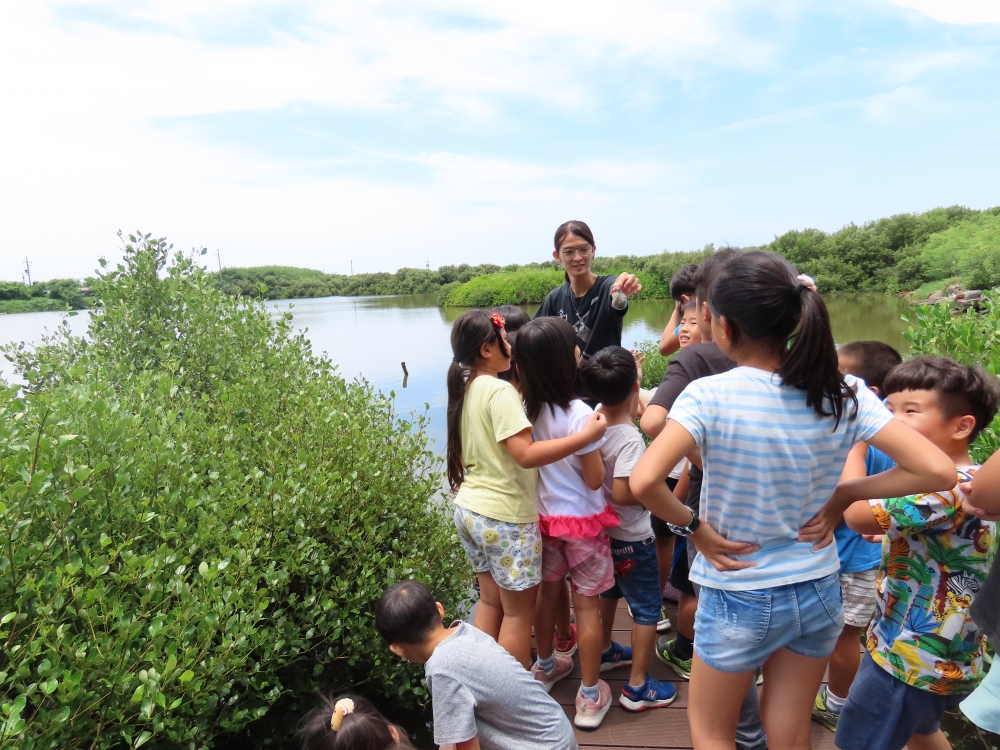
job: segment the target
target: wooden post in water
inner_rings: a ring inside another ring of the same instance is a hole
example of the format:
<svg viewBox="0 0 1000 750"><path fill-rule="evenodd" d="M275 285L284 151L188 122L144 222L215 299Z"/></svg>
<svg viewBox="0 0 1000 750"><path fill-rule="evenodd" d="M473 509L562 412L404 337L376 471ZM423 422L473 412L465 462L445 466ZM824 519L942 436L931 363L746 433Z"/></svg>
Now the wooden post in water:
<svg viewBox="0 0 1000 750"><path fill-rule="evenodd" d="M407 388L408 372L405 361L401 363L402 369L404 373L404 378L402 386L403 388Z"/></svg>

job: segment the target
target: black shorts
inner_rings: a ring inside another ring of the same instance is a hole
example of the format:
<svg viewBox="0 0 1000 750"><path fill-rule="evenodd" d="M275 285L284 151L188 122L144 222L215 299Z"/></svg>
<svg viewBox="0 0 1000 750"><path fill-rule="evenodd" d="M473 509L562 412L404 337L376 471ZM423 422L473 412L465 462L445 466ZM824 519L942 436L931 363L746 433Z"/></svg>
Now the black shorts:
<svg viewBox="0 0 1000 750"><path fill-rule="evenodd" d="M669 577L670 584L679 591L690 596L696 596L695 589L689 578L690 564L690 560L687 551L688 539L683 537L679 537L676 543L673 557L671 571Z"/></svg>
<svg viewBox="0 0 1000 750"><path fill-rule="evenodd" d="M675 535L669 528L666 522L651 514L651 524L654 535L658 538L668 538ZM674 490L679 480L676 478L668 478L666 482L670 490Z"/></svg>

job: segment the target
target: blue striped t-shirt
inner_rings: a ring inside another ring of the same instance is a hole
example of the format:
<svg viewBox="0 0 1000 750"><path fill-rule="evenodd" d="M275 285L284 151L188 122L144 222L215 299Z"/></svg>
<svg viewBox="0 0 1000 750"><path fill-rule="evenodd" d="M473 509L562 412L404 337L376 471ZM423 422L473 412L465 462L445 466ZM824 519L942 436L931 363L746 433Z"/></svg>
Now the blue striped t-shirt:
<svg viewBox="0 0 1000 750"><path fill-rule="evenodd" d="M812 407L807 407L805 392L780 383L780 376L755 368L739 367L728 372L692 381L677 399L668 416L689 431L700 448L705 469L701 497L701 517L728 539L759 544L762 549L739 559L751 560L757 567L720 573L699 553L689 574L692 581L707 587L731 590L756 590L816 579L840 570L836 544L815 552L810 544L795 542L800 528L831 498L853 444L868 440L892 419L891 413L863 383L848 375L846 380L857 392L859 406L856 419L843 418L835 430L833 417L820 417ZM853 413L853 404L847 404L848 417Z"/></svg>

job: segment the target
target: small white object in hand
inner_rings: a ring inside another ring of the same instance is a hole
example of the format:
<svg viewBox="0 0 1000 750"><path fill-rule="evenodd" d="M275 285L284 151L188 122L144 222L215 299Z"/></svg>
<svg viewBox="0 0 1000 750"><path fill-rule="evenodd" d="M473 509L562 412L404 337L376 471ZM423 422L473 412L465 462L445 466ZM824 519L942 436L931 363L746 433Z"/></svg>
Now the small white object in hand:
<svg viewBox="0 0 1000 750"><path fill-rule="evenodd" d="M619 289L617 289L612 292L612 307L617 310L623 310L627 305L627 295Z"/></svg>

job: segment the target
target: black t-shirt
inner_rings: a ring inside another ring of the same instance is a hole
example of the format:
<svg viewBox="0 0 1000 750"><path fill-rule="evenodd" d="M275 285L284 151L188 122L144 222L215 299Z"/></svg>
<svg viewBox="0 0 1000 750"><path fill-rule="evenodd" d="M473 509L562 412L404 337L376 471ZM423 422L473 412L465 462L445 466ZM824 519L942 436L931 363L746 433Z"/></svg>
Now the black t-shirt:
<svg viewBox="0 0 1000 750"><path fill-rule="evenodd" d="M550 292L533 317L559 317L569 322L575 329L582 357L588 357L609 346L620 346L624 317L628 310L628 306L619 311L611 306L611 289L618 276L598 276L592 287L581 298L575 298L571 285L567 282Z"/></svg>
<svg viewBox="0 0 1000 750"><path fill-rule="evenodd" d="M711 343L692 345L683 349L669 362L662 380L649 404L663 407L669 412L677 398L692 381L704 377L726 372L736 367L736 363L723 354L715 342ZM703 471L691 463L689 471L689 488L686 504L696 511L700 511L700 495L703 476Z"/></svg>

